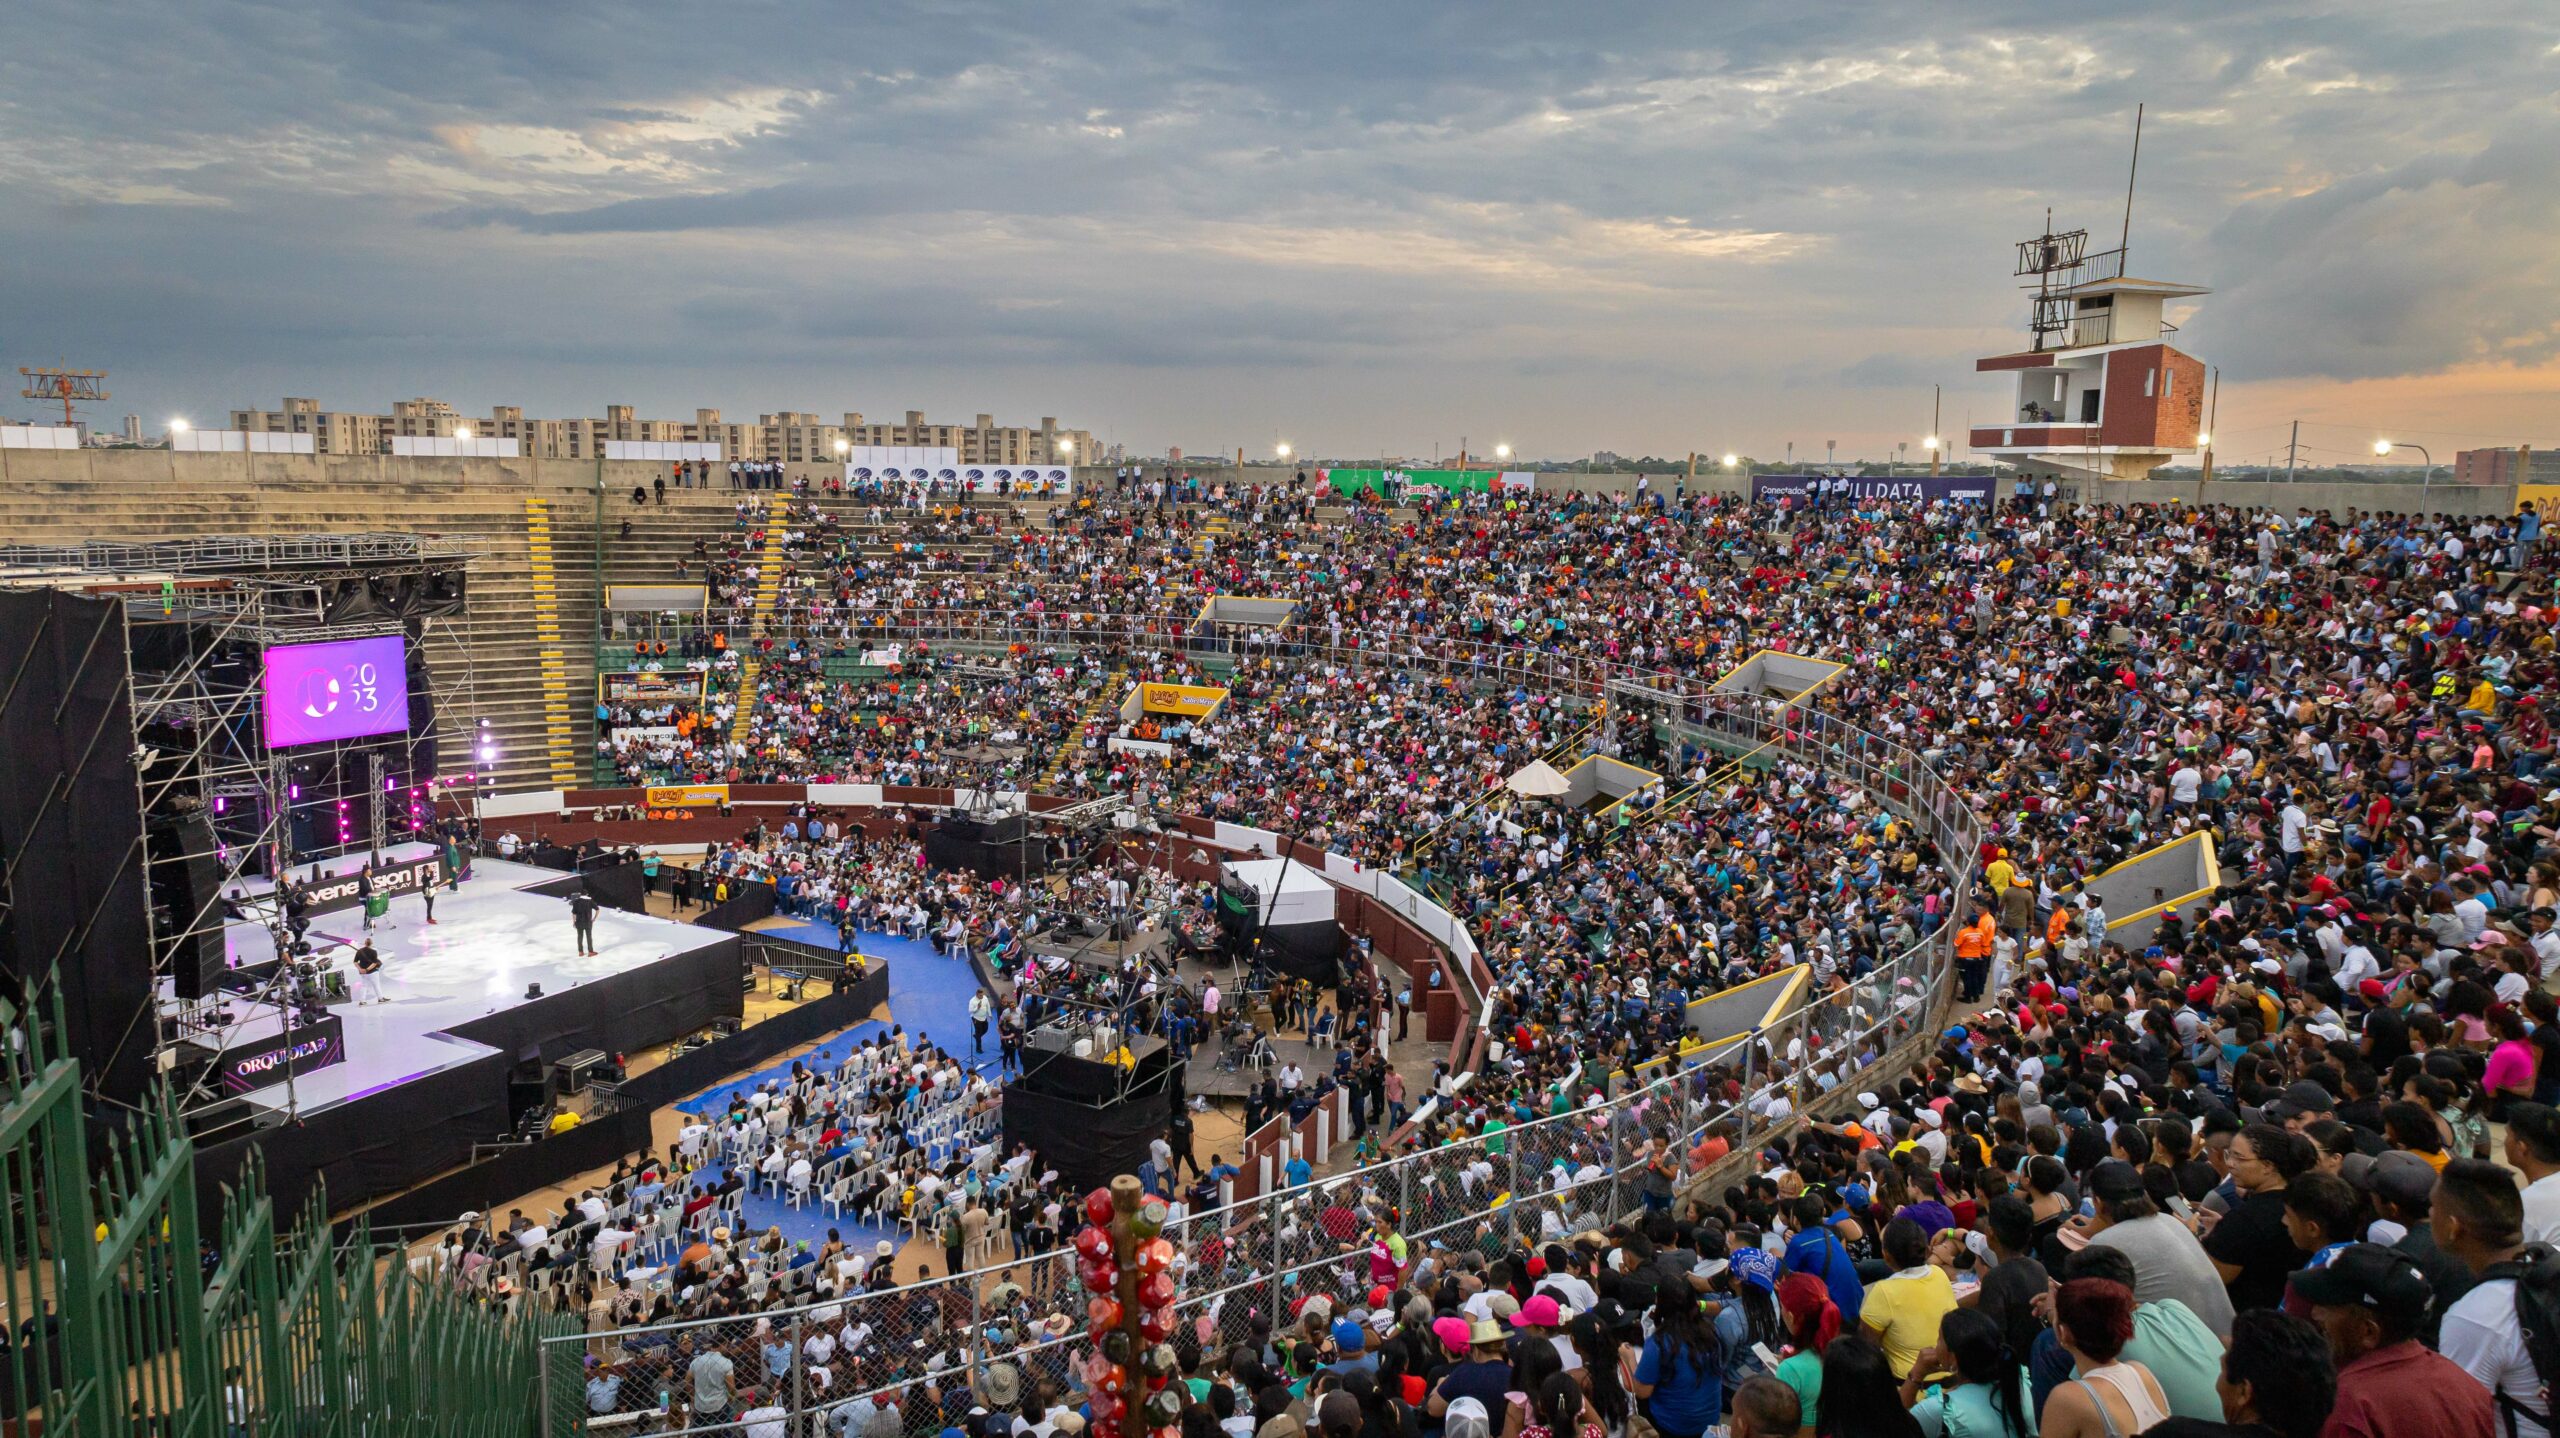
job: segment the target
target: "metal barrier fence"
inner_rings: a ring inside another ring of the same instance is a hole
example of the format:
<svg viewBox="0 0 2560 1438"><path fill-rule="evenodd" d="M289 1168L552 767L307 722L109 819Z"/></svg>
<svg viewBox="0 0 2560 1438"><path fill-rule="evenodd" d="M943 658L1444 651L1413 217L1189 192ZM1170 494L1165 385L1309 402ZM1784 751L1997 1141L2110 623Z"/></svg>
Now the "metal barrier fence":
<svg viewBox="0 0 2560 1438"><path fill-rule="evenodd" d="M77 1063L61 1051L58 1020L42 1024L0 1004L0 1290L0 1430L91 1438L264 1438L271 1434L424 1434L511 1438L536 1432L537 1338L572 1326L548 1315L505 1318L447 1290L415 1283L395 1252L378 1251L360 1220L345 1243L335 1242L318 1194L284 1233L252 1167L242 1188L229 1193L214 1233L200 1235L192 1145L162 1099L117 1126L93 1163Z"/></svg>
<svg viewBox="0 0 2560 1438"><path fill-rule="evenodd" d="M1305 1298L1326 1297L1337 1312L1370 1287L1366 1220L1393 1204L1409 1242L1462 1250L1565 1235L1624 1216L1660 1194L1659 1155L1685 1180L1687 1154L1715 1127L1744 1151L1926 1027L1946 997L1958 905L1936 931L1876 970L1809 999L1738 1043L1686 1059L1673 1071L1601 1102L1188 1217L1170 1229L1188 1256L1179 1312L1205 1347L1247 1342L1293 1321ZM744 1256L736 1300L767 1311L547 1340L543 1347L543 1404L547 1433L711 1432L751 1412L793 1418L899 1398L906 1433L932 1432L953 1415L932 1405L966 1402L971 1376L1000 1361L1019 1367L1026 1411L1051 1382L1066 1390L1067 1362L1084 1326L1071 1249L1000 1260L1012 1244L995 1231L957 1275L815 1302L815 1273L780 1249ZM1982 830L1969 809L1912 751L1835 719L1744 696L1698 694L1680 721L1693 735L1804 763L1908 817L1934 842L1965 894ZM710 1365L720 1406L694 1404L692 1376L705 1352L722 1355ZM648 1260L668 1261L696 1235L670 1232L652 1240ZM610 1379L601 1414L589 1411L595 1374ZM854 1258L840 1276L872 1278Z"/></svg>

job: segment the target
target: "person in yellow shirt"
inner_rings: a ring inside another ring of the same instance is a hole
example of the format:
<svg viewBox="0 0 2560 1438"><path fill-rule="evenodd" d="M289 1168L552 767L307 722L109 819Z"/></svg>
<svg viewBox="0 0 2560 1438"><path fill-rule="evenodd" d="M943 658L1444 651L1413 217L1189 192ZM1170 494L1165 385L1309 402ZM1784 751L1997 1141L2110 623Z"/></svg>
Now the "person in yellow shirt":
<svg viewBox="0 0 2560 1438"><path fill-rule="evenodd" d="M2497 699L2496 689L2487 674L2480 674L2464 702L2463 708L2477 713L2486 718L2495 718Z"/></svg>
<svg viewBox="0 0 2560 1438"><path fill-rule="evenodd" d="M2005 895L2016 873L2016 869L2005 850L2001 850L1986 868L1985 878L1994 897Z"/></svg>
<svg viewBox="0 0 2560 1438"><path fill-rule="evenodd" d="M1929 1237L1916 1221L1899 1217L1886 1225L1882 1238L1883 1248L1897 1271L1868 1288L1860 1312L1860 1324L1883 1349L1896 1379L1908 1378L1919 1356L1938 1345L1941 1320L1959 1306L1947 1270L1932 1262Z"/></svg>
<svg viewBox="0 0 2560 1438"><path fill-rule="evenodd" d="M547 1130L551 1135L564 1133L578 1126L581 1120L578 1114L573 1111L564 1108L555 1113L549 1122Z"/></svg>

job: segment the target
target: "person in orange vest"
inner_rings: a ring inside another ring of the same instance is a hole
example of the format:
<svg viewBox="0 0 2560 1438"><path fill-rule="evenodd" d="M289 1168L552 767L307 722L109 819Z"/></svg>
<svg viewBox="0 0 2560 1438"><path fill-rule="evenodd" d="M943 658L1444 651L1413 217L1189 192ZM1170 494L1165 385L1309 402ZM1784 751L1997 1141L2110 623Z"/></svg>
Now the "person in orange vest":
<svg viewBox="0 0 2560 1438"><path fill-rule="evenodd" d="M1986 909L1958 931L1955 942L1961 1000L1970 1003L1978 1001L1986 980L1997 932L1997 918Z"/></svg>

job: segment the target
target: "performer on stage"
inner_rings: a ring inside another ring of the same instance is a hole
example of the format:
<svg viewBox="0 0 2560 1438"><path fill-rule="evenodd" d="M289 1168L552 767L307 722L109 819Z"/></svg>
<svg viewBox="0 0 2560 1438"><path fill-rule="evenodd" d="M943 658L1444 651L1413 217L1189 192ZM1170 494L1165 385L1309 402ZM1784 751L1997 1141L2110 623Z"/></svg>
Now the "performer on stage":
<svg viewBox="0 0 2560 1438"><path fill-rule="evenodd" d="M386 1002L378 975L385 966L368 933L364 942L355 952L352 962L357 975L355 987L358 995L356 1002L360 1005Z"/></svg>
<svg viewBox="0 0 2560 1438"><path fill-rule="evenodd" d="M571 896L569 900L579 955L592 956L598 952L594 945L593 926L598 908L597 902L591 894L582 891Z"/></svg>

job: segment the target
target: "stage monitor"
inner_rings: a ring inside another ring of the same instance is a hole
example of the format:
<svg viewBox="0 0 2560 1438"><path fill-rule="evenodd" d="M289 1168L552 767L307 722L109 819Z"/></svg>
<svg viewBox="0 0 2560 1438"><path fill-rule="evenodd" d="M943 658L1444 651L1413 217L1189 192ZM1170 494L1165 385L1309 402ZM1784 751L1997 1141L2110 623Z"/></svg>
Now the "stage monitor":
<svg viewBox="0 0 2560 1438"><path fill-rule="evenodd" d="M406 732L411 718L403 635L393 634L373 638L269 647L263 652L265 740L269 749Z"/></svg>

